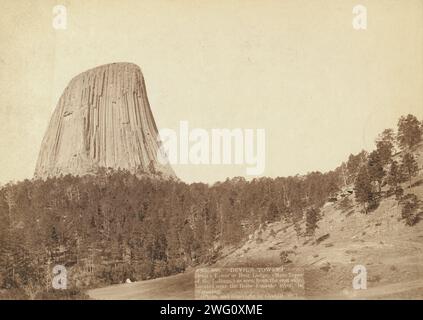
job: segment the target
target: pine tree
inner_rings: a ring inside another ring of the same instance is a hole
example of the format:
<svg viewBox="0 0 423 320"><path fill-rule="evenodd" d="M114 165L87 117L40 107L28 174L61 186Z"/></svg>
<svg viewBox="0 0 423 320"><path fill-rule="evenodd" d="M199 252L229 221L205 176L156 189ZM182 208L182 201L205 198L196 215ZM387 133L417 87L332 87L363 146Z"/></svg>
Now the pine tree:
<svg viewBox="0 0 423 320"><path fill-rule="evenodd" d="M391 190L397 193L398 187L399 189L399 185L403 180L404 178L401 169L398 164L397 161L392 161L389 170L387 178L387 184L391 186Z"/></svg>
<svg viewBox="0 0 423 320"><path fill-rule="evenodd" d="M370 176L368 172L367 166L362 166L360 169L356 179L354 188L355 192L355 197L358 202L363 205L364 210L367 214L368 210L368 205L374 200L374 196L372 188L371 180Z"/></svg>
<svg viewBox="0 0 423 320"><path fill-rule="evenodd" d="M401 168L407 178L408 178L409 182L409 186L411 189L411 181L412 177L416 175L418 171L418 165L414 157L411 153L407 153L403 155L402 159Z"/></svg>
<svg viewBox="0 0 423 320"><path fill-rule="evenodd" d="M376 149L375 151L371 152L368 159L368 173L371 180L377 182L378 186L378 190L380 193L381 189L381 186L382 180L385 175L385 171L384 171L382 162L379 154Z"/></svg>
<svg viewBox="0 0 423 320"><path fill-rule="evenodd" d="M385 129L379 136L376 142L377 151L379 155L382 165L385 165L389 163L391 159L394 148L394 133L392 129Z"/></svg>
<svg viewBox="0 0 423 320"><path fill-rule="evenodd" d="M273 222L277 220L280 216L278 208L274 202L272 201L267 211L267 219L269 222Z"/></svg>
<svg viewBox="0 0 423 320"><path fill-rule="evenodd" d="M306 234L309 236L315 235L314 234L317 227L317 222L318 222L320 218L320 214L318 210L316 208L312 207L306 211Z"/></svg>
<svg viewBox="0 0 423 320"><path fill-rule="evenodd" d="M401 117L398 122L398 129L397 140L399 145L402 149L411 148L416 145L422 141L422 130L421 125L417 118L410 114L409 115Z"/></svg>
<svg viewBox="0 0 423 320"><path fill-rule="evenodd" d="M367 154L364 150L359 153L360 154L355 155L351 154L350 155L347 162L347 169L351 180L349 181L354 181L358 173L360 168L367 158Z"/></svg>

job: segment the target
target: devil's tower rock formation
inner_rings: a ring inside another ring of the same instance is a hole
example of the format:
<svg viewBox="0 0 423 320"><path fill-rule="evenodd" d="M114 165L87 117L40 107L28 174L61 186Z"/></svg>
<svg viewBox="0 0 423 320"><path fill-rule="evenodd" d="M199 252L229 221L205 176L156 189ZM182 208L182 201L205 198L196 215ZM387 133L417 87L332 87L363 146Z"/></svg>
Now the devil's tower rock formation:
<svg viewBox="0 0 423 320"><path fill-rule="evenodd" d="M175 177L173 170L170 166L160 164L157 159L157 153L159 146L158 133L148 100L143 76L138 66L130 63L115 63L97 67L87 71L73 78L63 93L53 114L43 140L35 172L35 177L44 178L64 174L81 175L98 172L99 168L125 169L136 174L142 172L159 172L165 177Z"/></svg>

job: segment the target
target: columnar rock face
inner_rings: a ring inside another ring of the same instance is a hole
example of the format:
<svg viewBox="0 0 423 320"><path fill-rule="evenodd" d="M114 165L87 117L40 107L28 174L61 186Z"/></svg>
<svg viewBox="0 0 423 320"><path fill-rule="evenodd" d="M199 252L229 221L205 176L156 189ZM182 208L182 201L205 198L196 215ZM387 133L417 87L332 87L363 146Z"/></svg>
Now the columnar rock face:
<svg viewBox="0 0 423 320"><path fill-rule="evenodd" d="M160 164L157 159L157 153L159 146L158 133L148 100L143 76L139 67L130 63L114 63L97 67L87 71L73 78L63 93L53 114L43 140L35 172L35 177L44 178L64 174L81 175L95 173L101 168L126 169L133 173L145 172L150 173L159 172L165 177L175 177L173 170L170 166Z"/></svg>

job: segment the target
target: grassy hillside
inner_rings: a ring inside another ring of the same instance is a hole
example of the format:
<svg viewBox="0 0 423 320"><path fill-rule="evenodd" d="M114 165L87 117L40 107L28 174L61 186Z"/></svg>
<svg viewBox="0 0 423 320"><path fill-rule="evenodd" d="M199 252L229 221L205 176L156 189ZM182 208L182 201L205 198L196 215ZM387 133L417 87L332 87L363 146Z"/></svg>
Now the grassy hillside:
<svg viewBox="0 0 423 320"><path fill-rule="evenodd" d="M394 195L382 199L376 209L368 214L363 214L361 206L356 203L354 195L347 192L335 202L327 202L322 209L322 216L314 237L298 237L293 226L278 222L262 226L240 247L236 248L219 262L220 265L246 265L250 266L267 265L281 265L281 251L286 252L286 263L304 267L306 274L306 291L308 296L350 298L359 294L352 291L353 267L358 264L366 266L368 274L368 291L360 292L361 296L392 298L423 298L423 221L413 226L407 226L401 216L402 206ZM412 179L412 188L403 182L404 194L414 194L421 202L423 198L423 174L421 169L423 164L423 147L421 144L414 152L420 169L419 174ZM423 212L420 201L420 212Z"/></svg>

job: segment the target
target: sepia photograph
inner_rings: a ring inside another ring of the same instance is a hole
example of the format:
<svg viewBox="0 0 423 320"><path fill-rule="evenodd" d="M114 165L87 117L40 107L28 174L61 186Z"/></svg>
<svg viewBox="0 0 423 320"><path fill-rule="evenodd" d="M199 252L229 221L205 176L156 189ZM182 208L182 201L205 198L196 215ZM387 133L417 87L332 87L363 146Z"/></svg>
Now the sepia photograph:
<svg viewBox="0 0 423 320"><path fill-rule="evenodd" d="M423 300L423 0L179 0L0 0L0 300L161 300L155 315L262 315L267 300ZM200 310L188 301L204 301ZM186 305L174 304L173 300L185 300Z"/></svg>

